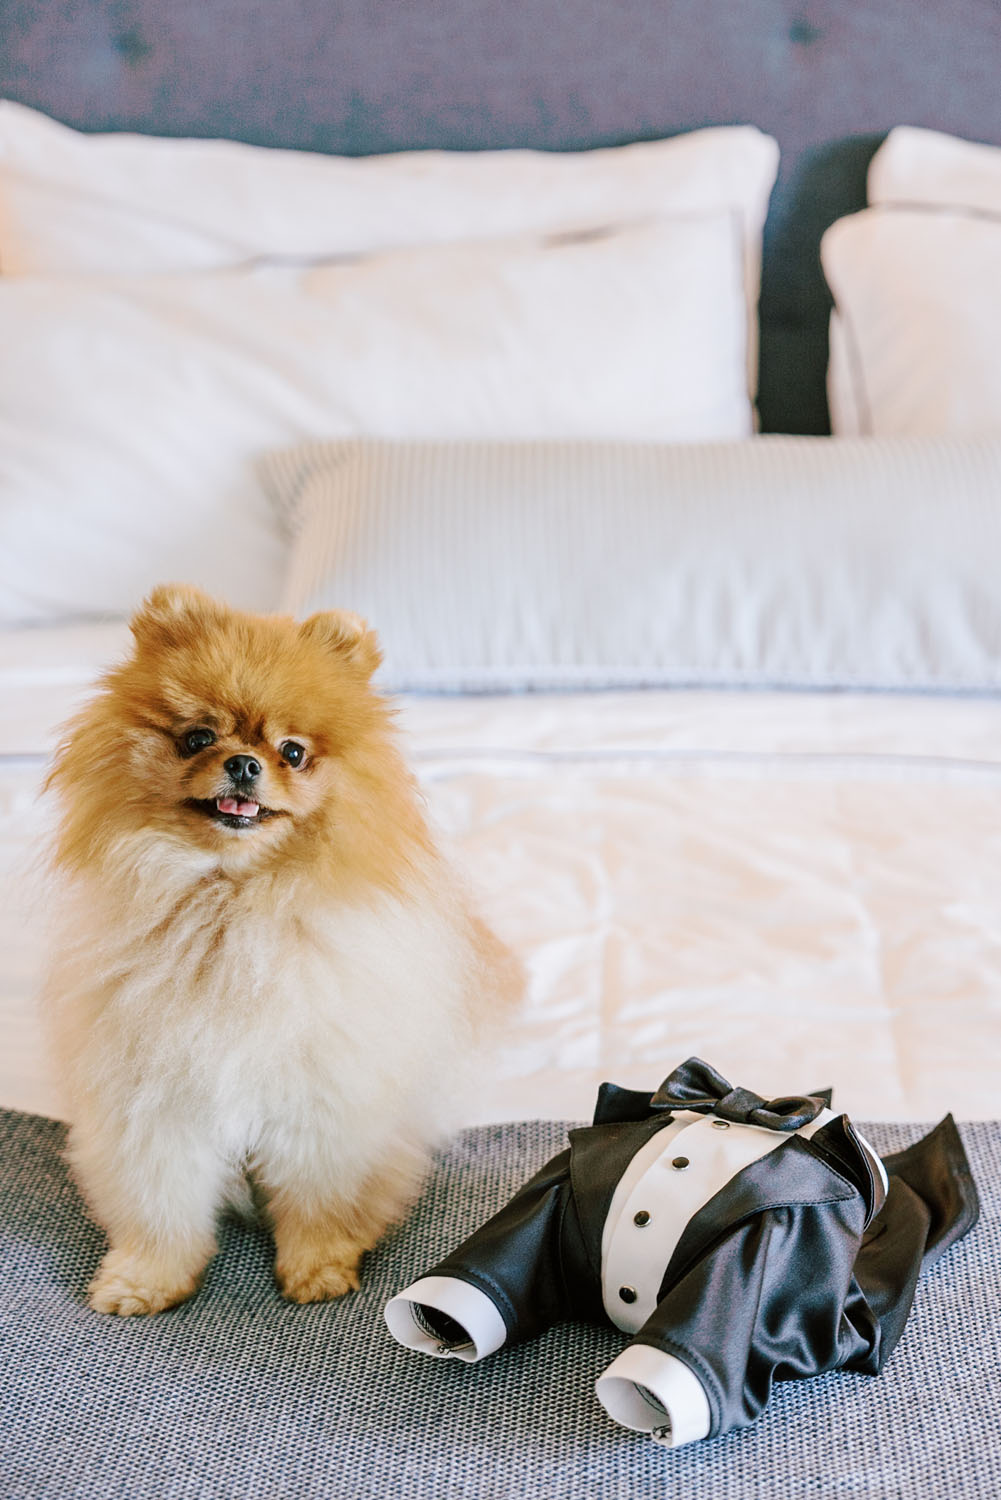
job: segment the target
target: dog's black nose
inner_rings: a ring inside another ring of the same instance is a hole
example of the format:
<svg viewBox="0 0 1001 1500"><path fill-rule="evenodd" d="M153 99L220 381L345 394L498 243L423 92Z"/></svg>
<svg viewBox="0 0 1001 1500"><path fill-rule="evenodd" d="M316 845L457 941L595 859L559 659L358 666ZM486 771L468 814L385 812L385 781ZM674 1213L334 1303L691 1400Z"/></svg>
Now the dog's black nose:
<svg viewBox="0 0 1001 1500"><path fill-rule="evenodd" d="M244 782L249 783L256 779L261 773L261 764L253 757L246 754L239 754L231 757L224 763L224 768L234 783Z"/></svg>

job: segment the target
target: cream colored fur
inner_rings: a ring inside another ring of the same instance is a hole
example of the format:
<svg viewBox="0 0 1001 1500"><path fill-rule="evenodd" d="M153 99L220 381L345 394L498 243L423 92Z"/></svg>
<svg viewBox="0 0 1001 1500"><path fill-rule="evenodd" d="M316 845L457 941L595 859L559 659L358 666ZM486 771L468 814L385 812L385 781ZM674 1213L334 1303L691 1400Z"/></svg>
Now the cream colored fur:
<svg viewBox="0 0 1001 1500"><path fill-rule="evenodd" d="M65 906L64 944L49 984L57 1042L73 1109L72 1158L93 1211L120 1254L92 1290L94 1305L105 1311L154 1311L182 1287L192 1289L214 1248L219 1206L244 1200L244 1174L249 1168L277 1220L291 1207L312 1220L333 1218L349 1247L332 1262L298 1266L290 1292L316 1293L328 1274L335 1294L354 1282L352 1265L411 1194L421 1174L425 1151L447 1128L461 1091L464 1056L472 1039L472 986L487 977L468 918L454 893L427 887L330 912L314 900L309 881L260 876L235 884L183 849L161 850L152 842L122 854L116 881L79 881ZM152 933L130 913L160 908L163 923ZM140 1269L150 1254L166 1263L166 1277ZM263 899L273 912L268 921L254 920Z"/></svg>

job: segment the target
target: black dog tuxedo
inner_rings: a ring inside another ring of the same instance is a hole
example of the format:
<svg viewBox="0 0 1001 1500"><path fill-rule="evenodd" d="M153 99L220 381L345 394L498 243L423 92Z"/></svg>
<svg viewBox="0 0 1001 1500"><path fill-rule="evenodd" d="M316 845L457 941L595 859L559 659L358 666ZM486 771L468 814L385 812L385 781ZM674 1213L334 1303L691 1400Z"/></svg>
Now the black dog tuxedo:
<svg viewBox="0 0 1001 1500"><path fill-rule="evenodd" d="M834 1117L825 1094L772 1100L732 1087L700 1059L689 1059L651 1095L602 1085L592 1126L570 1131L570 1146L533 1176L511 1201L447 1258L387 1304L386 1321L399 1342L432 1354L475 1362L507 1343L529 1339L561 1319L609 1320L633 1337L596 1383L597 1396L613 1418L672 1446L748 1424L764 1409L774 1380L801 1378L840 1368L878 1374L902 1333L919 1273L975 1224L979 1204L960 1136L950 1115L915 1145L882 1161L844 1115Z"/></svg>

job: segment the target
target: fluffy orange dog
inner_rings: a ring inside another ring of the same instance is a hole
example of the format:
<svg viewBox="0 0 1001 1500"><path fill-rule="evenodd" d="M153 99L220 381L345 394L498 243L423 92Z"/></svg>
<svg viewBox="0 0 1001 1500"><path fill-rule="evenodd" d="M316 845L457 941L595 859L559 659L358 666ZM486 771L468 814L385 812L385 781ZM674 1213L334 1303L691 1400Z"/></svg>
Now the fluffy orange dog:
<svg viewBox="0 0 1001 1500"><path fill-rule="evenodd" d="M413 783L392 740L389 708L369 684L380 657L373 634L352 614L324 613L304 622L234 612L195 590L168 586L156 590L133 621L134 655L105 676L95 699L70 726L50 776L63 808L56 858L68 894L47 997L73 1115L71 1154L80 1182L111 1243L89 1292L94 1309L122 1314L155 1312L190 1296L214 1250L216 1217L225 1204L262 1203L276 1238L276 1277L286 1297L303 1302L337 1296L357 1286L360 1258L413 1196L481 1015L497 1010L518 981L511 959L475 916L431 841Z"/></svg>

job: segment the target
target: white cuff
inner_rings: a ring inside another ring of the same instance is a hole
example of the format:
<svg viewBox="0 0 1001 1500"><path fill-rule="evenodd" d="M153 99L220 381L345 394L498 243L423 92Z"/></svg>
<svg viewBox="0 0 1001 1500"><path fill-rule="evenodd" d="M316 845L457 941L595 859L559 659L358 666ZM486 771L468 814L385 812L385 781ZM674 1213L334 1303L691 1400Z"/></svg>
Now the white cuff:
<svg viewBox="0 0 1001 1500"><path fill-rule="evenodd" d="M507 1338L507 1328L500 1313L490 1298L476 1287L458 1278L446 1276L429 1276L420 1279L391 1299L384 1309L385 1320L393 1336L406 1347L440 1357L452 1357L468 1362L477 1362L501 1347ZM421 1317L421 1306L444 1314L459 1324L466 1336L466 1342L456 1343L435 1332L429 1322Z"/></svg>
<svg viewBox="0 0 1001 1500"><path fill-rule="evenodd" d="M672 1448L707 1437L711 1425L711 1413L703 1385L689 1367L676 1357L652 1346L634 1343L628 1345L597 1380L595 1389L600 1402L615 1421L636 1431L648 1432L659 1442Z"/></svg>

